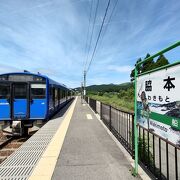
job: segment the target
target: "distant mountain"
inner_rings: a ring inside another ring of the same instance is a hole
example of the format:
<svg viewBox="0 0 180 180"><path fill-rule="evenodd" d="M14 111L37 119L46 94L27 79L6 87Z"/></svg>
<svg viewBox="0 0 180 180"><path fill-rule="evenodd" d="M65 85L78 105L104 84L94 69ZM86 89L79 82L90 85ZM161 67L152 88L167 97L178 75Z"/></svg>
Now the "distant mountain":
<svg viewBox="0 0 180 180"><path fill-rule="evenodd" d="M95 85L87 86L86 88L88 92L119 92L121 90L125 90L131 87L133 87L133 83L131 82L125 82L127 83L117 84L109 84ZM81 89L79 86L78 88L74 88L80 91Z"/></svg>

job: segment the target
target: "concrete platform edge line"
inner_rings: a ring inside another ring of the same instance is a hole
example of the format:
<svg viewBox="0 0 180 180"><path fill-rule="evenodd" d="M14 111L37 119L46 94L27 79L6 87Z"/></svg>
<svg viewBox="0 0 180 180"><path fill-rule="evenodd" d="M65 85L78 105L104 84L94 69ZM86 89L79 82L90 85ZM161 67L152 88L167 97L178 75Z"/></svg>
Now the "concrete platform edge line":
<svg viewBox="0 0 180 180"><path fill-rule="evenodd" d="M92 110L92 108L88 105L90 104L87 104L88 106L95 115L96 116L98 120L110 136L116 144L120 150L121 150L128 161L131 165L133 168L134 166L134 161L130 155L127 151L116 138L112 133L105 125L100 118L100 116ZM138 173L140 177L144 180L151 180L151 179L141 167L139 165L138 169Z"/></svg>
<svg viewBox="0 0 180 180"><path fill-rule="evenodd" d="M77 96L76 98L68 111L68 112L60 126L56 133L52 139L50 143L42 156L40 160L33 171L30 177L29 176L29 180L37 180L41 179L46 180L50 180L52 177L56 164L57 160L61 150L65 137L66 134L72 117L77 100Z"/></svg>

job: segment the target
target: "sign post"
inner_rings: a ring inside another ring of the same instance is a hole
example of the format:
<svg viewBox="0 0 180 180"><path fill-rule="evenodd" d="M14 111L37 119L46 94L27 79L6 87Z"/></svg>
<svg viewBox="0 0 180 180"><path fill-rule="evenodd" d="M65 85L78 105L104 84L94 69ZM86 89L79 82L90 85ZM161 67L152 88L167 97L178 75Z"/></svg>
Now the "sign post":
<svg viewBox="0 0 180 180"><path fill-rule="evenodd" d="M161 136L161 134L158 134L159 130L155 131L152 126L156 127L162 130L169 128L171 132L175 131L173 138L177 135L176 141L180 143L180 136L179 138L180 130L180 120L179 116L180 112L180 99L177 99L178 93L180 90L179 82L180 78L180 61L171 65L166 66L162 67L146 72L147 75L142 74L138 74L138 70L141 65L145 62L149 61L158 56L176 47L180 46L180 40L178 42L149 57L142 61L136 63L135 68L134 78L135 90L134 110L135 114L134 119L134 148L135 152L134 171L135 177L138 173L138 126L140 122L140 118L145 125L146 123L146 128L151 132L151 127L155 134L156 133ZM176 84L175 86L172 82L176 80L177 85L176 90L170 93L171 88L175 89ZM164 88L167 92L162 95L162 89L159 88ZM153 99L155 103L151 101ZM159 100L158 104L156 100ZM159 106L162 109L158 109ZM157 122L153 122L154 119ZM168 124L171 127L167 127ZM162 137L164 134L162 132ZM163 106L165 107L163 110ZM171 136L173 135L168 135Z"/></svg>
<svg viewBox="0 0 180 180"><path fill-rule="evenodd" d="M137 175L138 173L138 136L137 121L137 77L138 73L137 66L135 66L135 71L134 75L135 79L134 81L135 87L135 91L134 106L134 110L135 114L134 119L134 139L135 137L134 142L135 148L134 146L135 150L135 161L134 168L135 166L134 171L134 175Z"/></svg>

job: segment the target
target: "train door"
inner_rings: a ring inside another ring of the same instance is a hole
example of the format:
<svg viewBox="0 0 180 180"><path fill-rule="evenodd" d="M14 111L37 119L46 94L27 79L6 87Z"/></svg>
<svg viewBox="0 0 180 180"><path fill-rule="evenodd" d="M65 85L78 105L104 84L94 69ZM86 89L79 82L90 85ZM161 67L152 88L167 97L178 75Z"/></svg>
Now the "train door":
<svg viewBox="0 0 180 180"><path fill-rule="evenodd" d="M46 115L47 106L46 91L46 84L31 84L30 87L30 118L33 119L44 119Z"/></svg>
<svg viewBox="0 0 180 180"><path fill-rule="evenodd" d="M9 120L11 115L9 114L11 114L10 111L11 113L10 100L10 84L2 83L0 85L0 120Z"/></svg>
<svg viewBox="0 0 180 180"><path fill-rule="evenodd" d="M28 117L28 84L26 83L13 83L13 94L12 92L13 96L13 101L12 99L13 107L13 113L12 111L14 119L20 120L25 119Z"/></svg>

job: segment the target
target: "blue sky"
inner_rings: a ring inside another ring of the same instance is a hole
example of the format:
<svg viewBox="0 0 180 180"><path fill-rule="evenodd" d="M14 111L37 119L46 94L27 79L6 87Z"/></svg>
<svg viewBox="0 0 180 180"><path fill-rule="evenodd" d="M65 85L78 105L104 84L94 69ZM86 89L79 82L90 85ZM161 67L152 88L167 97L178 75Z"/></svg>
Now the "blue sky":
<svg viewBox="0 0 180 180"><path fill-rule="evenodd" d="M65 84L70 87L79 87L82 79L83 64L86 57L85 48L86 40L88 29L91 0L0 0L0 73L28 70L32 72L39 72L47 75L55 80ZM172 44L180 39L180 1L176 0L142 0L119 0L111 20L110 24L105 23L106 30L104 36L100 39L100 43L98 49L87 77L87 85L96 84L114 83L119 84L130 80L129 75L137 59L145 56L147 52L152 54ZM95 27L94 37L92 43L93 48L98 34L104 13L107 4L107 0L100 0ZM177 49L166 55L171 62L177 61L180 56L180 48ZM109 12L106 19L108 19L116 0L111 0ZM93 9L95 9L96 0L93 0Z"/></svg>

